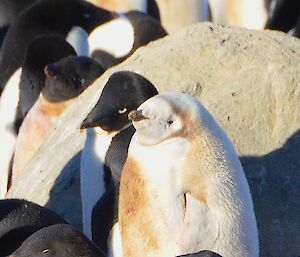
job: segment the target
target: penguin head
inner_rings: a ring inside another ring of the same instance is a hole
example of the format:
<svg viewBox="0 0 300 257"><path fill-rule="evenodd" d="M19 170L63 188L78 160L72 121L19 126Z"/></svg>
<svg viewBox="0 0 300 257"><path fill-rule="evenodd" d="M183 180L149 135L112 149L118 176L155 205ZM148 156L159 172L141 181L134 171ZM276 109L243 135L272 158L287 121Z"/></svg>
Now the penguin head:
<svg viewBox="0 0 300 257"><path fill-rule="evenodd" d="M44 69L46 77L45 87L42 91L43 96L50 102L60 102L68 100L78 96L101 75L104 71L101 65L89 58L85 57L72 56L70 57L64 58L57 62L53 64L48 64Z"/></svg>
<svg viewBox="0 0 300 257"><path fill-rule="evenodd" d="M37 99L45 84L45 79L44 68L47 64L51 63L56 62L65 57L72 56L76 55L74 48L60 36L52 35L44 35L35 38L30 44L27 50L24 63L22 67L22 71L20 83L20 97L19 104L21 112L24 117Z"/></svg>
<svg viewBox="0 0 300 257"><path fill-rule="evenodd" d="M155 96L145 102L136 110L129 113L129 119L131 119L136 130L135 137L138 143L144 145L152 145L159 144L173 138L184 137L189 136L189 134L198 123L198 116L197 112L198 108L198 103L195 98L182 93L166 93Z"/></svg>
<svg viewBox="0 0 300 257"><path fill-rule="evenodd" d="M120 71L120 72L113 73L104 87L101 95L95 106L87 116L85 120L81 123L81 128L98 127L107 132L114 132L119 131L131 124L131 122L128 118L129 112L136 109L140 104L158 93L153 84L141 75L127 71Z"/></svg>
<svg viewBox="0 0 300 257"><path fill-rule="evenodd" d="M41 229L36 232L26 239L23 243L10 257L43 257L47 256L54 257L71 257L69 256L77 257L81 256L92 257L104 257L105 255L91 242L80 232L68 225L64 224L59 224L46 227Z"/></svg>
<svg viewBox="0 0 300 257"><path fill-rule="evenodd" d="M86 30L89 33L96 27L109 21L117 17L117 13L98 7L88 2L80 0L76 0L78 4L78 6L77 7L73 9L73 18L76 22L76 24L74 25L80 26ZM75 0L70 0L73 1Z"/></svg>

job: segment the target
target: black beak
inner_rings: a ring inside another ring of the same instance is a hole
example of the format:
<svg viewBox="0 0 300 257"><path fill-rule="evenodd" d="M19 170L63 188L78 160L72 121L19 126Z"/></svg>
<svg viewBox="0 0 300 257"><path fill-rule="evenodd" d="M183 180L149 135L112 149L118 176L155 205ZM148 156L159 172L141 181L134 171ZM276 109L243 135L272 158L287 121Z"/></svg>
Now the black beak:
<svg viewBox="0 0 300 257"><path fill-rule="evenodd" d="M136 122L147 119L150 119L148 118L144 116L143 117L142 110L133 110L135 111L131 111L128 116L129 120Z"/></svg>
<svg viewBox="0 0 300 257"><path fill-rule="evenodd" d="M80 129L85 129L99 126L98 122L89 120L87 117L81 124Z"/></svg>

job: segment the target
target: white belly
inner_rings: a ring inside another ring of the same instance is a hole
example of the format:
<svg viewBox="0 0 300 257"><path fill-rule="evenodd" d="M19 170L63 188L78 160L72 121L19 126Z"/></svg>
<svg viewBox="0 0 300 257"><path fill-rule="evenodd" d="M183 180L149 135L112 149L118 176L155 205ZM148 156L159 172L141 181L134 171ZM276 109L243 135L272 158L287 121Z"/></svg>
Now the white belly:
<svg viewBox="0 0 300 257"><path fill-rule="evenodd" d="M106 153L111 143L112 137L97 133L97 128L88 128L87 133L86 141L81 156L80 178L81 192L82 214L83 233L90 239L92 239L92 212L94 207L98 200L102 197L105 192L104 175L104 165Z"/></svg>
<svg viewBox="0 0 300 257"><path fill-rule="evenodd" d="M0 101L0 199L4 198L7 192L9 168L10 163L14 150L16 138L16 134L14 130L14 124L16 116L19 99L19 86L20 78L22 70L20 69L15 72L6 85L6 86L2 93Z"/></svg>
<svg viewBox="0 0 300 257"><path fill-rule="evenodd" d="M97 50L101 50L106 52L112 55L113 57L118 58L124 57L126 55L130 52L133 46L134 42L134 30L129 20L125 16L111 21L96 28L95 28L93 32L89 35L88 42L89 42L90 54Z"/></svg>

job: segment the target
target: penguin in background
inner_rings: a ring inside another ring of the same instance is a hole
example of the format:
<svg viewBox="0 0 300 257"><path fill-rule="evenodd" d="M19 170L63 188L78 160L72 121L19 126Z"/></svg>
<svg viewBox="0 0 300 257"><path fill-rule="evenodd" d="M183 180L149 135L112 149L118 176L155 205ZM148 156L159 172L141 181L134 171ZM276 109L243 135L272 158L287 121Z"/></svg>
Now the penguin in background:
<svg viewBox="0 0 300 257"><path fill-rule="evenodd" d="M22 11L23 11L34 2L37 0L1 0L0 3L0 50L4 38L7 32L9 27L16 19Z"/></svg>
<svg viewBox="0 0 300 257"><path fill-rule="evenodd" d="M95 61L87 57L69 56L53 64L48 64L44 70L46 77L45 84L37 100L26 116L21 126L16 143L13 162L12 175L12 185L26 165L36 153L44 141L50 128L64 110L70 106L84 90L96 80L105 70Z"/></svg>
<svg viewBox="0 0 300 257"><path fill-rule="evenodd" d="M44 34L55 34L66 38L71 30L76 28L89 34L95 27L108 21L113 18L113 13L97 7L87 2L79 0L40 0L23 12L13 25L10 28L4 40L0 55L0 93L1 93L7 82L13 74L22 64L24 60L28 45L37 36Z"/></svg>
<svg viewBox="0 0 300 257"><path fill-rule="evenodd" d="M129 0L109 0L111 1L103 0L85 0L97 6L114 12L121 13L128 12L134 10L142 12L151 16L159 21L160 21L160 12L157 4L155 0L133 0L135 1Z"/></svg>
<svg viewBox="0 0 300 257"><path fill-rule="evenodd" d="M158 20L140 11L130 11L125 13L115 14L114 19L98 27L90 33L88 39L90 56L96 60L107 68L122 62L135 52L139 47L144 46L151 42L164 37L168 34Z"/></svg>
<svg viewBox="0 0 300 257"><path fill-rule="evenodd" d="M204 250L196 253L192 253L178 256L176 257L222 257L222 256L214 252L208 250Z"/></svg>
<svg viewBox="0 0 300 257"><path fill-rule="evenodd" d="M290 34L296 37L299 37L300 25L300 2L297 0L272 0L270 7L270 10L268 18L265 27L265 29L269 29L282 31Z"/></svg>
<svg viewBox="0 0 300 257"><path fill-rule="evenodd" d="M152 83L142 76L133 72L125 71L113 73L105 85L98 101L81 125L81 129L87 129L87 135L85 144L82 152L80 172L81 188L82 214L83 231L86 236L94 241L105 253L109 252L108 239L112 229L116 221L118 212L117 209L120 174L126 159L128 146L134 132L134 128L128 118L128 113L149 98L158 93Z"/></svg>
<svg viewBox="0 0 300 257"><path fill-rule="evenodd" d="M65 224L58 224L50 226L41 229L27 238L27 240L10 256L15 257L42 257L46 256L53 257L105 257L107 256L89 240L86 237L86 236L76 229L69 225Z"/></svg>
<svg viewBox="0 0 300 257"><path fill-rule="evenodd" d="M44 86L46 78L44 72L44 68L47 64L55 62L62 58L76 54L72 46L59 36L51 35L46 36L41 36L32 41L28 48L23 65L10 80L10 82L3 92L0 98L0 149L1 157L0 162L1 166L0 175L1 179L0 184L0 199L4 197L8 189L8 179L11 168L10 165L14 149L16 139L19 129L24 118L29 110L38 98L39 94Z"/></svg>
<svg viewBox="0 0 300 257"><path fill-rule="evenodd" d="M20 93L19 104L18 108L20 112L21 117L21 121L17 121L16 125L16 131L18 131L19 126L22 122L26 115L30 109L34 104L38 98L40 93L45 85L46 76L44 72L44 67L48 64L56 62L66 57L76 55L74 48L60 36L52 35L38 36L29 46L26 55L25 60L22 66L22 72L20 80Z"/></svg>
<svg viewBox="0 0 300 257"><path fill-rule="evenodd" d="M16 249L20 247L23 242L32 234L42 228L55 224L68 224L64 219L54 212L47 208L26 200L20 199L6 199L4 200L0 200L0 257L8 256L13 253Z"/></svg>

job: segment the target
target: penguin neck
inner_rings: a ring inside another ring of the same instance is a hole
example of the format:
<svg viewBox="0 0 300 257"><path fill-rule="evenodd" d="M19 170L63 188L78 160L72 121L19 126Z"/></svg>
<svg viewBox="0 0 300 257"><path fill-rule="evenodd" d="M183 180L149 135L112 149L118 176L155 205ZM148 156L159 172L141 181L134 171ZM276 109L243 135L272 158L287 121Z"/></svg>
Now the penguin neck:
<svg viewBox="0 0 300 257"><path fill-rule="evenodd" d="M131 23L128 18L124 15L120 15L120 17L113 20L98 27L90 34L88 39L90 48L90 55L97 50L101 50L106 52L116 58L121 58L129 54L133 47L134 43L134 29Z"/></svg>
<svg viewBox="0 0 300 257"><path fill-rule="evenodd" d="M68 107L74 102L74 99L70 99L65 101L59 102L51 102L46 99L43 95L42 93L41 93L38 100L40 104L40 111L44 114L48 116L57 117Z"/></svg>

